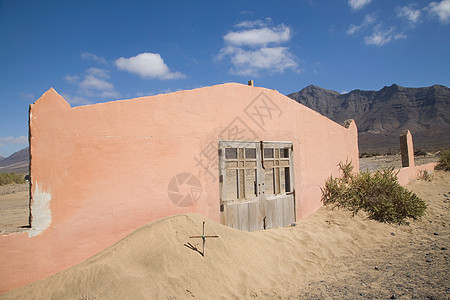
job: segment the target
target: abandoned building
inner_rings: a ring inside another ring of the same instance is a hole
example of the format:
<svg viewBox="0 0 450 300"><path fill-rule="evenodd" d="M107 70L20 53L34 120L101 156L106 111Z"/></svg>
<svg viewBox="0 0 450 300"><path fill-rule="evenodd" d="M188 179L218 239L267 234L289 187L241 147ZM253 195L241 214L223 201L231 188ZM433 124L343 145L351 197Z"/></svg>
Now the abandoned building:
<svg viewBox="0 0 450 300"><path fill-rule="evenodd" d="M134 230L151 221L176 214L194 212L231 227L249 231L285 226L316 211L321 205L321 187L330 175L339 176L338 162L349 160L358 171L358 145L356 124L350 120L344 126L336 123L274 90L235 83L229 83L192 90L84 106L72 107L52 88L31 106L29 115L31 168L30 231L0 236L1 292L47 277L84 260L116 242Z"/></svg>

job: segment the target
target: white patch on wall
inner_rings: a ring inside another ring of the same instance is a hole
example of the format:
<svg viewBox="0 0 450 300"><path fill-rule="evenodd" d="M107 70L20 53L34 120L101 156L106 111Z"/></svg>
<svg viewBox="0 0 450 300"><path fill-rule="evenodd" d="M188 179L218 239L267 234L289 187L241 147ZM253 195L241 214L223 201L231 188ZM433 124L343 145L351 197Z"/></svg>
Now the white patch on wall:
<svg viewBox="0 0 450 300"><path fill-rule="evenodd" d="M51 209L50 208L51 194L43 191L36 182L35 185L35 189L31 205L31 209L32 221L31 228L28 232L30 238L38 235L50 226L52 219Z"/></svg>

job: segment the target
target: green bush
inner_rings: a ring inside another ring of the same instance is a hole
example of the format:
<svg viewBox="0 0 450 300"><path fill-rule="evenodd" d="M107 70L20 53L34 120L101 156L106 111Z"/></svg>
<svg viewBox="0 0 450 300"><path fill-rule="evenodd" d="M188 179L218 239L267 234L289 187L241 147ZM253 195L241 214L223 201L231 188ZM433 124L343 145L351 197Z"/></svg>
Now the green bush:
<svg viewBox="0 0 450 300"><path fill-rule="evenodd" d="M12 172L10 173L0 173L0 185L15 184L21 184L26 182L24 178L24 176Z"/></svg>
<svg viewBox="0 0 450 300"><path fill-rule="evenodd" d="M440 156L439 163L435 168L437 170L441 170L450 171L450 150L445 150L447 151L443 151Z"/></svg>
<svg viewBox="0 0 450 300"><path fill-rule="evenodd" d="M345 163L340 163L339 166L343 174L341 178L333 178L332 176L325 182L325 186L322 189L322 200L325 205L329 204L333 204L338 207L342 207L351 210L355 216L361 209L367 212L370 218L382 222L402 224L406 218L410 218L417 219L424 215L427 206L425 202L413 193L407 190L400 185L397 180L397 172L395 172L393 167L384 169L372 174L368 172L353 173L353 167L349 161Z"/></svg>

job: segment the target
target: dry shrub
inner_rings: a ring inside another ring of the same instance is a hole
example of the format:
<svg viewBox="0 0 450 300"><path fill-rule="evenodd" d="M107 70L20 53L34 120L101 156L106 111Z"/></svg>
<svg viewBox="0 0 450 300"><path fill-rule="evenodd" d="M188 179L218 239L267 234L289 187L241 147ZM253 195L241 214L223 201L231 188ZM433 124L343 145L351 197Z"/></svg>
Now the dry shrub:
<svg viewBox="0 0 450 300"><path fill-rule="evenodd" d="M424 215L427 206L426 203L412 192L407 190L400 185L397 180L397 172L395 172L393 167L384 169L375 173L361 172L357 174L353 173L353 167L349 161L345 163L340 163L339 166L343 174L342 177L336 178L331 177L325 182L325 186L321 188L322 192L322 200L325 205L329 204L333 204L337 207L342 207L351 210L355 216L361 209L367 212L370 218L383 222L399 224L403 224L406 218L417 219Z"/></svg>
<svg viewBox="0 0 450 300"><path fill-rule="evenodd" d="M13 172L9 173L0 173L0 185L15 184L21 184L26 182L23 176L15 173Z"/></svg>
<svg viewBox="0 0 450 300"><path fill-rule="evenodd" d="M443 151L440 156L439 163L435 168L437 170L441 170L450 171L450 150L445 150L447 151Z"/></svg>
<svg viewBox="0 0 450 300"><path fill-rule="evenodd" d="M419 170L418 173L418 177L416 177L420 180L428 181L432 181L433 177L433 175L426 170Z"/></svg>

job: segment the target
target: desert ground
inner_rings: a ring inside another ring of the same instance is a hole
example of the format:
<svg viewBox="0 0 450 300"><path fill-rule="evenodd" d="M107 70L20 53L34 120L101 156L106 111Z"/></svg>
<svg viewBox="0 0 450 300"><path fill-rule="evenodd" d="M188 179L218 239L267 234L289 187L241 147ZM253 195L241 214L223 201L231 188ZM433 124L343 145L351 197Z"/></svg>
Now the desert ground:
<svg viewBox="0 0 450 300"><path fill-rule="evenodd" d="M362 173L362 171L366 171L371 172L382 169L384 167L389 167L400 168L402 167L401 156L399 153L394 155L387 155L375 156L367 158L360 158L359 161L360 165L359 169ZM440 152L429 152L425 156L421 156L415 157L415 165L421 165L439 161Z"/></svg>
<svg viewBox="0 0 450 300"><path fill-rule="evenodd" d="M6 234L26 230L25 227L29 225L28 217L29 213L29 184L13 184L11 185L0 186L0 234Z"/></svg>
<svg viewBox="0 0 450 300"><path fill-rule="evenodd" d="M1 299L238 299L450 299L449 245L450 172L434 171L432 181L414 180L407 187L428 203L427 214L419 220L411 220L408 225L397 226L370 220L363 212L353 217L350 212L325 206L309 217L298 221L295 226L248 233L226 227L197 214L178 215L150 223L134 232L117 243L78 265L45 279L1 295ZM191 239L190 236L202 234L202 221L206 221L206 235L219 235L219 239L207 239L205 256L200 255L202 248L201 239Z"/></svg>

